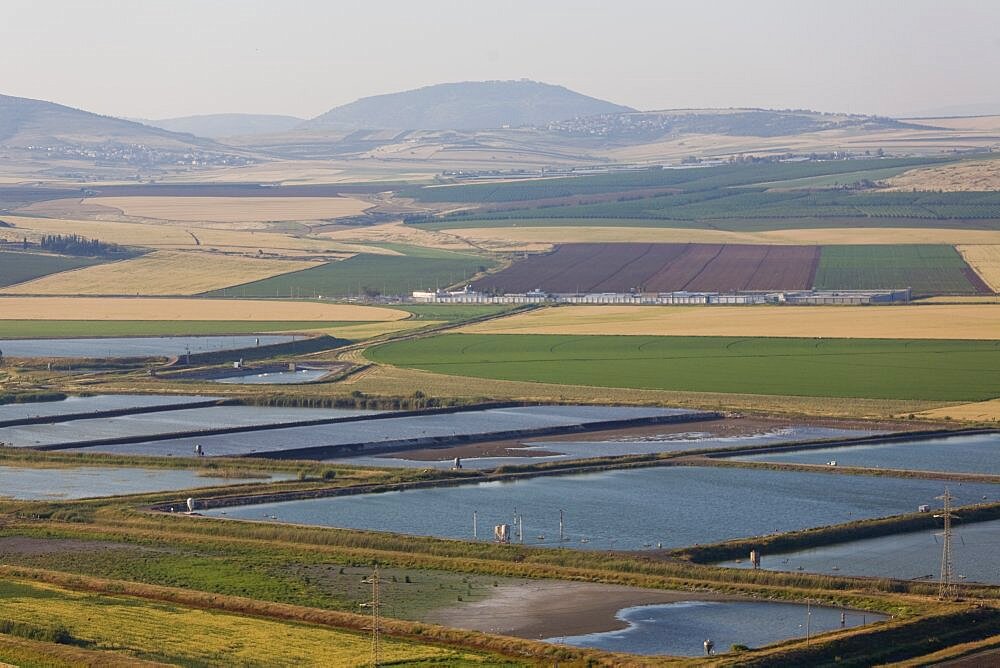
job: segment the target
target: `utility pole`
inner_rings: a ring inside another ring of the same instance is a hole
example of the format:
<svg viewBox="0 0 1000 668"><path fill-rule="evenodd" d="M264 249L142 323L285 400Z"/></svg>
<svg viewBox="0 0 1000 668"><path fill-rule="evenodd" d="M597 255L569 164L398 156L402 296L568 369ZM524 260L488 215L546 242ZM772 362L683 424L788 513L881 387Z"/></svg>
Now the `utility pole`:
<svg viewBox="0 0 1000 668"><path fill-rule="evenodd" d="M936 497L944 502L943 513L934 516L943 518L943 542L940 575L940 587L939 594L941 598L949 598L954 595L953 576L952 545L951 546L952 533L951 520L955 517L951 512L951 502L955 499L946 487L943 495Z"/></svg>
<svg viewBox="0 0 1000 668"><path fill-rule="evenodd" d="M372 631L371 644L372 666L376 667L380 665L380 587L379 572L377 564L376 564L370 577L362 581L363 584L372 584L372 597L370 602L361 604L362 607L370 607L372 612Z"/></svg>

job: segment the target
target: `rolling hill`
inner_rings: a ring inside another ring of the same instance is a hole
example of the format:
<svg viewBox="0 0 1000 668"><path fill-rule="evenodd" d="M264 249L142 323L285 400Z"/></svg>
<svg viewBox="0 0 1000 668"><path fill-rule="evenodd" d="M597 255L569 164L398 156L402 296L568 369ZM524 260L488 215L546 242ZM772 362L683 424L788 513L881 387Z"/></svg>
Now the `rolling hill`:
<svg viewBox="0 0 1000 668"><path fill-rule="evenodd" d="M484 130L509 126L540 125L577 117L628 112L629 108L577 93L564 87L526 80L447 83L396 93L367 97L333 109L303 124L304 129L326 128L343 130L360 129L439 130Z"/></svg>

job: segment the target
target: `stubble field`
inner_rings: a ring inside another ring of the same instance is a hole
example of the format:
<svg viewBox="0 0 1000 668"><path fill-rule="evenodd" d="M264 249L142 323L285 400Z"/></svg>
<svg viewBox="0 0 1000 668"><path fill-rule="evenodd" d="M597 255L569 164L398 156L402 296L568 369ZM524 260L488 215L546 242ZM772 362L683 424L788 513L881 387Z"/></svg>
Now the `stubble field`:
<svg viewBox="0 0 1000 668"><path fill-rule="evenodd" d="M328 322L351 321L364 322L400 320L410 315L402 311L369 306L290 301L162 298L34 297L0 296L0 320L79 320L182 321L188 320L217 321L309 321Z"/></svg>
<svg viewBox="0 0 1000 668"><path fill-rule="evenodd" d="M955 339L976 340L1000 337L1000 304L941 304L913 306L733 306L569 306L536 310L465 327L462 332L485 334L541 334L560 335L715 336L848 338L921 339Z"/></svg>

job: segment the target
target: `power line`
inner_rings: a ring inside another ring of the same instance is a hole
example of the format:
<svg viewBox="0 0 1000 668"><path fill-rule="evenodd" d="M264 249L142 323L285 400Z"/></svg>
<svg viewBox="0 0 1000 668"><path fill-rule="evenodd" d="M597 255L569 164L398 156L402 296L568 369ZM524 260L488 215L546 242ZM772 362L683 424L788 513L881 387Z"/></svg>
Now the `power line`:
<svg viewBox="0 0 1000 668"><path fill-rule="evenodd" d="M940 575L940 588L939 595L943 598L951 598L954 594L952 544L952 533L951 520L955 517L951 512L951 502L955 499L946 487L943 495L935 498L944 501L943 512L935 516L943 519L943 542Z"/></svg>
<svg viewBox="0 0 1000 668"><path fill-rule="evenodd" d="M370 577L362 581L363 584L372 584L372 597L370 602L361 604L362 607L368 607L372 610L371 641L371 650L372 664L375 668L381 664L380 649L380 582L378 565L376 564Z"/></svg>

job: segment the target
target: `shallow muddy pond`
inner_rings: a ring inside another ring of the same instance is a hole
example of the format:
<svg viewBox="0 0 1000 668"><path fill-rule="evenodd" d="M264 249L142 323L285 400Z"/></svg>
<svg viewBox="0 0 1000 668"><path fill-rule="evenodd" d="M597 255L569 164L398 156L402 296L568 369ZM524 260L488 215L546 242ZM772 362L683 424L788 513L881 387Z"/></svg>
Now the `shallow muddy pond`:
<svg viewBox="0 0 1000 668"><path fill-rule="evenodd" d="M680 416L690 412L677 409L586 406L530 406L399 417L385 416L374 419L330 425L294 427L256 432L247 432L103 446L97 446L86 451L154 455L188 455L197 442L211 455L238 455L273 452L309 447L342 446L358 447L392 441L490 434L507 431L560 427L612 420L624 420L657 416Z"/></svg>
<svg viewBox="0 0 1000 668"><path fill-rule="evenodd" d="M763 555L761 567L769 570L802 571L818 573L934 581L939 577L942 549L942 540L939 531L921 531L849 542L783 554ZM1000 560L996 556L1000 546L1000 520L962 525L959 520L954 526L953 549L954 571L959 582L964 581L1000 585ZM726 562L720 565L741 568L751 567L746 559L739 562ZM977 498L961 497L954 502L958 504L969 504L977 502Z"/></svg>
<svg viewBox="0 0 1000 668"><path fill-rule="evenodd" d="M670 548L787 531L916 511L921 504L937 505L946 482L931 480L732 468L674 466L612 471L591 474L537 477L509 482L495 482L225 508L209 511L215 515L473 540L474 526L480 540L492 539L494 525L510 524L515 541L539 545L560 546L559 516L563 510L565 547L584 549L617 549ZM1000 487L984 483L949 483L954 495L964 498L1000 499ZM524 530L516 530L518 516Z"/></svg>
<svg viewBox="0 0 1000 668"><path fill-rule="evenodd" d="M745 601L685 601L674 603L632 607L621 610L615 617L629 626L621 630L576 636L549 638L551 642L618 652L652 655L704 656L704 643L707 638L713 641L716 655L726 652L734 645L758 648L781 641L848 627L853 627L885 619L882 615L828 607L788 603Z"/></svg>
<svg viewBox="0 0 1000 668"><path fill-rule="evenodd" d="M740 460L788 463L823 464L834 461L840 466L919 470L930 471L1000 474L1000 433L980 434L927 438L896 442L846 446L809 450L767 453L733 457Z"/></svg>
<svg viewBox="0 0 1000 668"><path fill-rule="evenodd" d="M237 484L291 479L293 475L285 473L269 474L268 478L243 479L199 475L199 471L176 469L153 469L130 467L99 467L43 468L0 466L0 496L18 499L35 500L52 500L97 497Z"/></svg>
<svg viewBox="0 0 1000 668"><path fill-rule="evenodd" d="M200 353L242 349L288 342L296 338L290 335L186 336L150 337L22 339L0 339L0 348L5 356L16 358L118 358L169 357Z"/></svg>

